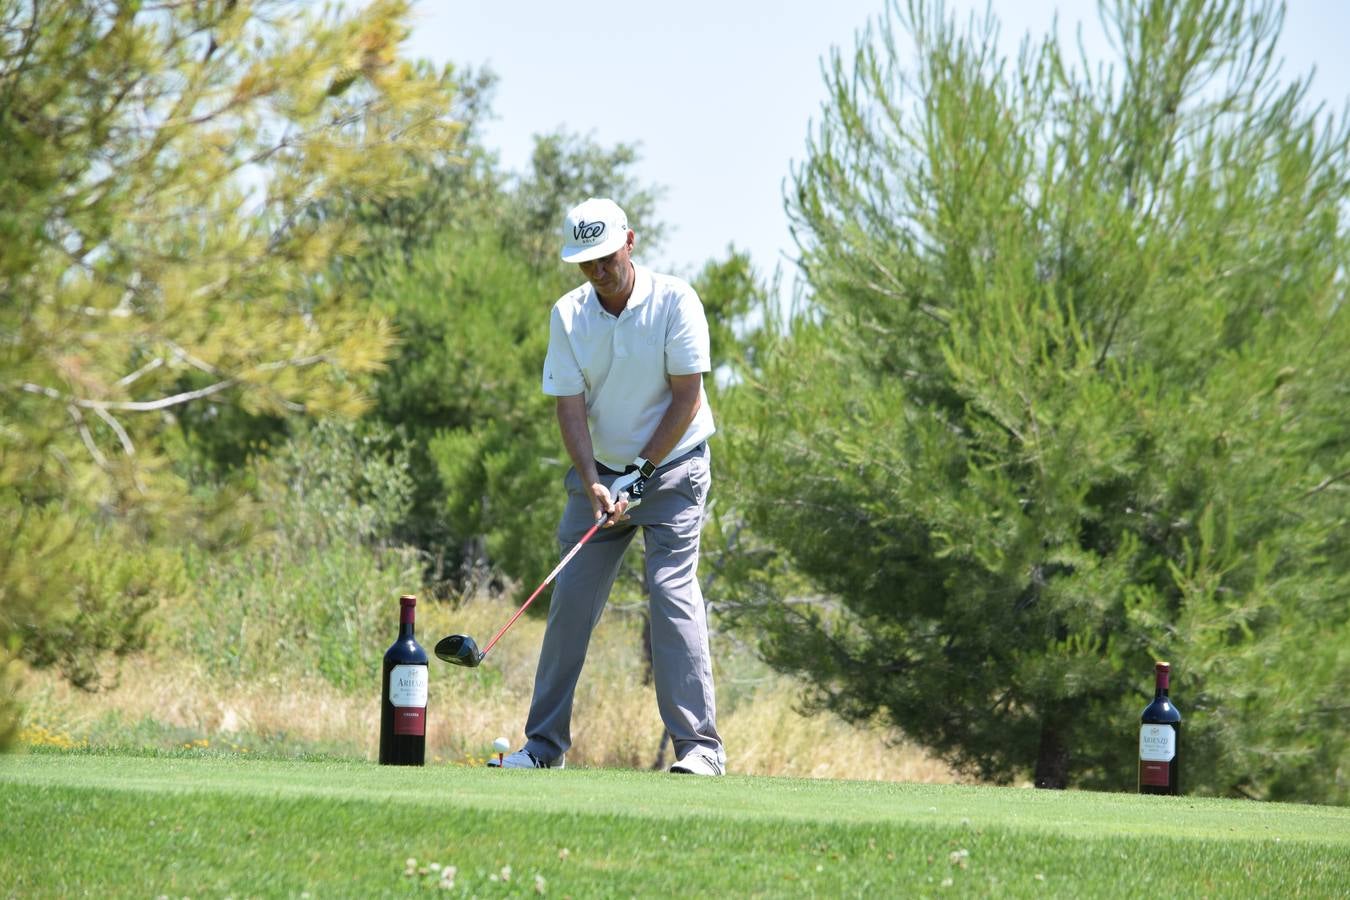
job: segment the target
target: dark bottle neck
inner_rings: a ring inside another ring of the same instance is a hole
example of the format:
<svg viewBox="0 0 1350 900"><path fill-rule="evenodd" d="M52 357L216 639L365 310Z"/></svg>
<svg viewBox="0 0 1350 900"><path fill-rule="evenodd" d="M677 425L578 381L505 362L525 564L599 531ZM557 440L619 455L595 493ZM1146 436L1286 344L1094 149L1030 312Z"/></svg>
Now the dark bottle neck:
<svg viewBox="0 0 1350 900"><path fill-rule="evenodd" d="M1169 697L1170 676L1170 667L1159 666L1156 670L1156 676L1155 699L1163 699Z"/></svg>
<svg viewBox="0 0 1350 900"><path fill-rule="evenodd" d="M417 598L411 594L405 594L398 598L398 641L413 641L413 615L417 610Z"/></svg>

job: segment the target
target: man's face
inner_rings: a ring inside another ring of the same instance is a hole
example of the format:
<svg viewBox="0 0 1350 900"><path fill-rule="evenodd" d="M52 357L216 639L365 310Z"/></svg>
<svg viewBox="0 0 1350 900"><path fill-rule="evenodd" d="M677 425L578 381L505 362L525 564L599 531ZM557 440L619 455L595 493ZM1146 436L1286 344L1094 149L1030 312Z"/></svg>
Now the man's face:
<svg viewBox="0 0 1350 900"><path fill-rule="evenodd" d="M624 245L610 255L577 264L583 274L601 296L606 297L622 294L627 287L632 274L630 262L634 236L631 230Z"/></svg>

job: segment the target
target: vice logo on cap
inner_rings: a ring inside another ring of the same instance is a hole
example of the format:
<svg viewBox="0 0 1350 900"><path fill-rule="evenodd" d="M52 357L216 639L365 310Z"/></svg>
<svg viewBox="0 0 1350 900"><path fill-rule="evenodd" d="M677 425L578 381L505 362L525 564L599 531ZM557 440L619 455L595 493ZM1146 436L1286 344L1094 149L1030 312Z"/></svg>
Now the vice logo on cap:
<svg viewBox="0 0 1350 900"><path fill-rule="evenodd" d="M573 236L575 241L590 243L600 240L604 235L606 227L604 222L594 222L588 223L582 219L573 228Z"/></svg>

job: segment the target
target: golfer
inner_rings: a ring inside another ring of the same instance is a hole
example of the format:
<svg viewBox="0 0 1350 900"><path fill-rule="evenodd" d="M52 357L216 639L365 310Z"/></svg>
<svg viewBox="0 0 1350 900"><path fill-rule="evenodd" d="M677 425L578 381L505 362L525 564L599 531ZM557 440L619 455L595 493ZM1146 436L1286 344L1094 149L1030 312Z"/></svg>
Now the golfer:
<svg viewBox="0 0 1350 900"><path fill-rule="evenodd" d="M625 552L639 528L643 531L647 583L650 591L652 664L659 711L676 749L672 773L723 775L726 757L715 723L715 701L705 605L697 576L700 534L711 477L708 441L715 428L701 379L710 369L709 333L700 298L687 283L632 263L635 236L623 211L612 200L590 198L566 213L561 259L578 265L587 282L560 298L552 308L549 345L543 371L543 391L554 398L563 443L573 464L565 478L568 497L557 534L563 551L572 548L602 515L608 522L556 578L522 748L501 761L507 768L561 768L571 743L570 725L574 694L593 630L601 616Z"/></svg>

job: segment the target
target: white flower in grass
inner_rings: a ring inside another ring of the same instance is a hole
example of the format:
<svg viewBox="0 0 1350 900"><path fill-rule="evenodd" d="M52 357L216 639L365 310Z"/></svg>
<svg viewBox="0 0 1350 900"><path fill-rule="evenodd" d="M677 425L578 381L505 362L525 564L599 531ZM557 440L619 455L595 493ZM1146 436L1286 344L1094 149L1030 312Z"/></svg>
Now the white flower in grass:
<svg viewBox="0 0 1350 900"><path fill-rule="evenodd" d="M534 892L540 895L545 894L546 888L546 882L544 878L541 874L536 873L534 877Z"/></svg>
<svg viewBox="0 0 1350 900"><path fill-rule="evenodd" d="M500 871L500 877L503 882L510 882L512 873L512 869L509 864L502 867Z"/></svg>
<svg viewBox="0 0 1350 900"><path fill-rule="evenodd" d="M431 862L428 867L432 872L437 872L441 871L441 865L437 862Z"/></svg>

